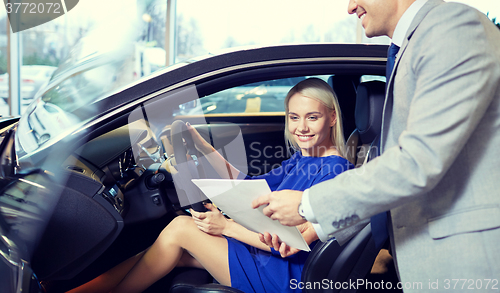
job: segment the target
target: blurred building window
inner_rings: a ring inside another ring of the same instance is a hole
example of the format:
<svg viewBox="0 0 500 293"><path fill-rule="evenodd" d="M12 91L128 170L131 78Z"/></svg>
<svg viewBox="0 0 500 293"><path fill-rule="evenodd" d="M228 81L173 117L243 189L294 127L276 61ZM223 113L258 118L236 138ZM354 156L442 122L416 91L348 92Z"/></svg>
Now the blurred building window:
<svg viewBox="0 0 500 293"><path fill-rule="evenodd" d="M316 0L312 1L291 0L287 1L252 0L233 1L229 0L90 0L81 1L64 15L38 26L19 32L21 62L19 78L21 114L39 90L47 84L52 73L57 74L98 55L117 39L126 36L134 40L126 45L127 56L123 55L123 72L113 79L121 85L132 82L166 66L200 56L246 46L267 46L276 44L325 42L346 43L375 43L388 44L390 40L386 37L367 39L357 17L347 13L347 1ZM5 9L0 9L0 99L0 115L10 115L9 107L6 103L9 90L9 77L7 73L7 14ZM500 19L500 8L496 0L456 0L477 8L492 18ZM33 74L34 68L40 68L39 74Z"/></svg>

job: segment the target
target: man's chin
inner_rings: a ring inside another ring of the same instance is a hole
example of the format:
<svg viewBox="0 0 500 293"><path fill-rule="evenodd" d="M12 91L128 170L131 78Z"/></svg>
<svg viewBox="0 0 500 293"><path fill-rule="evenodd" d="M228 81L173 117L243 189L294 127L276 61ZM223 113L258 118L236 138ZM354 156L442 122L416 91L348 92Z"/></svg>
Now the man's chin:
<svg viewBox="0 0 500 293"><path fill-rule="evenodd" d="M372 28L367 22L367 25L365 26L363 26L364 32L366 36L366 37L370 38L377 37L382 35L381 33L377 32L377 30Z"/></svg>
<svg viewBox="0 0 500 293"><path fill-rule="evenodd" d="M373 31L369 29L365 29L365 33L366 37L371 38L375 37L386 36L386 34L382 32Z"/></svg>
<svg viewBox="0 0 500 293"><path fill-rule="evenodd" d="M375 37L379 36L369 30L366 30L365 28L365 33L366 37L370 38Z"/></svg>

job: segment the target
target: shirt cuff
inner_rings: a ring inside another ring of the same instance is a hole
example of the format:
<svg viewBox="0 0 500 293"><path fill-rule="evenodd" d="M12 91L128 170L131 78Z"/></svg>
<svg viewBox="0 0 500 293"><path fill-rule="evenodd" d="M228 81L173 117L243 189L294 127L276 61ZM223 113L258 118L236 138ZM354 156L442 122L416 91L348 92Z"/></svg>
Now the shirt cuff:
<svg viewBox="0 0 500 293"><path fill-rule="evenodd" d="M313 223L312 224L312 225L316 233L320 240L320 241L325 242L328 240L329 240L329 236L326 234L325 234L320 225L321 224Z"/></svg>
<svg viewBox="0 0 500 293"><path fill-rule="evenodd" d="M306 189L303 193L302 200L301 198L302 209L304 213L305 218L310 222L313 223L317 223L317 220L310 204L309 197L309 189Z"/></svg>

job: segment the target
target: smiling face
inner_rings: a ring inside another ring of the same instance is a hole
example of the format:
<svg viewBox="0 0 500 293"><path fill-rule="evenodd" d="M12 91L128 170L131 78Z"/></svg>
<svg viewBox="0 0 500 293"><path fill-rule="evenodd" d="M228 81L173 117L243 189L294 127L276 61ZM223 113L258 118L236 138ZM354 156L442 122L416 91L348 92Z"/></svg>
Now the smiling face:
<svg viewBox="0 0 500 293"><path fill-rule="evenodd" d="M301 150L303 156L313 156L317 157L329 155L338 154L331 137L331 128L336 124L336 117L334 111L330 111L326 106L314 99L306 97L299 93L295 93L289 100L288 105L288 131Z"/></svg>
<svg viewBox="0 0 500 293"><path fill-rule="evenodd" d="M399 20L406 9L408 4L413 2L416 0L349 0L348 11L349 14L356 14L361 19L361 23L365 31L366 37L372 37L385 35L392 38L394 31Z"/></svg>

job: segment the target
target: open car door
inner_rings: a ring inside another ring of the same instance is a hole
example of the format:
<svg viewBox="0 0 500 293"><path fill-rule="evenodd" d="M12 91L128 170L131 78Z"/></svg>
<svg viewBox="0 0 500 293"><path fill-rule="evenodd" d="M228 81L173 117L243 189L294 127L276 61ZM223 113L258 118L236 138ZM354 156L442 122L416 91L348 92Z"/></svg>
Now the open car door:
<svg viewBox="0 0 500 293"><path fill-rule="evenodd" d="M51 214L54 202L58 200L59 196L50 172L41 168L28 167L20 168L15 149L15 137L17 125L3 130L0 146L0 292L42 292L35 275L30 267L30 259Z"/></svg>

